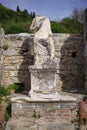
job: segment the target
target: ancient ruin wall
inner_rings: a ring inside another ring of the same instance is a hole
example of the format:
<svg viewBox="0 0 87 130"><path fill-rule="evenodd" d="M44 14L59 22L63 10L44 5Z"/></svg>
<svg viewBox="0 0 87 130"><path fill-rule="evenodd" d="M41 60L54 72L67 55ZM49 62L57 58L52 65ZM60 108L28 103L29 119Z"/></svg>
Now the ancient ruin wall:
<svg viewBox="0 0 87 130"><path fill-rule="evenodd" d="M0 84L2 82L2 78L3 68L3 52L4 40L4 31L0 26Z"/></svg>
<svg viewBox="0 0 87 130"><path fill-rule="evenodd" d="M62 91L60 90L67 91L75 91L84 89L84 68L85 64L83 54L83 46L82 35L78 35L72 34L74 35L66 34L54 34L54 39L56 55L55 59L57 62L57 87L58 91ZM13 83L24 83L24 85L26 89L30 89L30 76L28 66L32 64L33 64L33 58L28 52L27 54L27 49L29 46L29 39L28 41L29 35L21 35L15 34L17 35L5 35L5 39L4 41L6 45L8 45L7 51L3 49L3 69L2 84L6 86ZM32 42L32 37L31 40Z"/></svg>
<svg viewBox="0 0 87 130"><path fill-rule="evenodd" d="M64 91L75 91L73 92L78 91L82 91L84 88L84 71L85 63L83 55L83 49L84 47L83 42L82 35L78 35L72 34L73 35L67 34L56 34L58 35L54 35L55 46L56 54L58 62L57 77L57 81L58 91L60 88L60 90L62 89Z"/></svg>

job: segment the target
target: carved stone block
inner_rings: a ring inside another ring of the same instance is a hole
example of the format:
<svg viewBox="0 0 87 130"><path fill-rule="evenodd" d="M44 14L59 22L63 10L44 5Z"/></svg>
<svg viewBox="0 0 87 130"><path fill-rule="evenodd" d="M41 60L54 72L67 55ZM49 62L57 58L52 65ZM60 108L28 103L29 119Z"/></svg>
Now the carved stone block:
<svg viewBox="0 0 87 130"><path fill-rule="evenodd" d="M56 92L56 65L54 64L50 64L52 65L35 65L29 66L29 68L31 75L31 89L30 94L31 92L31 97L35 95L39 96L37 95L42 95L47 94L45 95L55 94Z"/></svg>

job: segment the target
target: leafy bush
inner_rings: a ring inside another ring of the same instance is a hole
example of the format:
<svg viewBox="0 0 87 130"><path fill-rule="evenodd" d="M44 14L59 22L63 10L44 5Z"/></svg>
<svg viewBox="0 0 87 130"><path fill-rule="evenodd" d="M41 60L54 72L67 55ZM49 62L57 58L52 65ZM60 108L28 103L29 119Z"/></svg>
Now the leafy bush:
<svg viewBox="0 0 87 130"><path fill-rule="evenodd" d="M5 33L8 34L14 34L24 32L31 33L29 29L30 27L30 23L24 22L20 22L22 23L13 23L6 27L5 28Z"/></svg>
<svg viewBox="0 0 87 130"><path fill-rule="evenodd" d="M53 34L54 33L68 33L68 29L60 23L56 22L52 22L51 25Z"/></svg>
<svg viewBox="0 0 87 130"><path fill-rule="evenodd" d="M5 89L1 84L0 86L0 96L2 97L10 94L8 92L7 90L8 89Z"/></svg>
<svg viewBox="0 0 87 130"><path fill-rule="evenodd" d="M11 116L11 102L9 101L8 100L7 104L5 116L5 121L9 121L8 120Z"/></svg>
<svg viewBox="0 0 87 130"><path fill-rule="evenodd" d="M13 89L15 92L15 93L22 92L23 91L23 87L20 86L22 85L14 84L16 83L9 85L7 88L7 90L8 92Z"/></svg>
<svg viewBox="0 0 87 130"><path fill-rule="evenodd" d="M6 34L10 34L13 33L13 34L17 33L24 32L23 28L15 24L13 24L9 26L6 28Z"/></svg>
<svg viewBox="0 0 87 130"><path fill-rule="evenodd" d="M82 33L83 29L83 24L74 19L70 18L71 17L67 17L61 20L61 24L67 28L69 33Z"/></svg>

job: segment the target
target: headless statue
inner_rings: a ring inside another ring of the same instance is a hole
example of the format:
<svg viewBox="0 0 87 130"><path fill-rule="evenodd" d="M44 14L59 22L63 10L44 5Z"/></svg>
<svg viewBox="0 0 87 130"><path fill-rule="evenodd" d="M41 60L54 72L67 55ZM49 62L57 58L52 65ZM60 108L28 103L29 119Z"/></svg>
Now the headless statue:
<svg viewBox="0 0 87 130"><path fill-rule="evenodd" d="M30 25L30 30L34 32L34 64L43 64L46 60L47 62L47 59L53 60L53 59L55 55L54 43L51 29L50 21L47 17L43 16L36 16L33 20L31 26Z"/></svg>

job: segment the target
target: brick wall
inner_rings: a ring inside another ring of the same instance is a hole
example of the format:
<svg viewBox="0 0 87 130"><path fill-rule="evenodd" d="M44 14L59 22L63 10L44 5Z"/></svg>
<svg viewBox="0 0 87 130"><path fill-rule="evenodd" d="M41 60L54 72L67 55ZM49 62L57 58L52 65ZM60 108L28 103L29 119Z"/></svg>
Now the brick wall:
<svg viewBox="0 0 87 130"><path fill-rule="evenodd" d="M68 128L67 127L67 126L69 127L68 129L70 129L74 130L75 128L75 124L77 120L77 112L76 112L78 108L78 104L75 102L67 102L69 101L65 102L61 101L61 102L30 102L31 103L27 102L23 102L23 101L20 103L12 103L12 119L9 125L9 121L8 124L10 128L11 126L15 129L13 130L17 130L17 127L20 127L20 123L21 125L22 129L25 128L27 130L27 129L32 127L33 126L38 126L38 129L40 129L40 127L44 130L44 127L46 127L45 129L49 128L50 126L52 130L54 130L52 129L57 130L55 129L59 130L60 126L61 127L63 128L60 130L64 130ZM14 123L11 122L15 121L14 122ZM18 121L20 122L19 124ZM72 127L73 125L73 129ZM37 130L36 128L35 130Z"/></svg>

